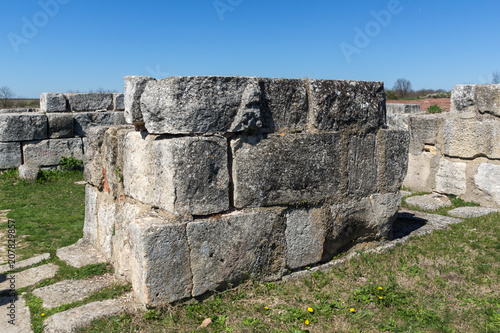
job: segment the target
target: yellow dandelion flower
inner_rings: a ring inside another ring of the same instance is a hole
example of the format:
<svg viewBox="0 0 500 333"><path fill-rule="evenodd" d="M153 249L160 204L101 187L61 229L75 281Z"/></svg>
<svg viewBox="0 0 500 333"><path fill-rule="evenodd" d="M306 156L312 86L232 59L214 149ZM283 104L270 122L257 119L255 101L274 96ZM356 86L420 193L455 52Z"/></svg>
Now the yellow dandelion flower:
<svg viewBox="0 0 500 333"><path fill-rule="evenodd" d="M42 313L41 316L44 317L45 315L45 313Z"/></svg>
<svg viewBox="0 0 500 333"><path fill-rule="evenodd" d="M355 309L354 308L350 308L350 312L353 313L355 312Z"/></svg>
<svg viewBox="0 0 500 333"><path fill-rule="evenodd" d="M383 288L382 287L378 287L378 290L382 290Z"/></svg>
<svg viewBox="0 0 500 333"><path fill-rule="evenodd" d="M313 313L314 311L312 307L308 307L307 310L308 312Z"/></svg>
<svg viewBox="0 0 500 333"><path fill-rule="evenodd" d="M305 320L305 325L309 325L311 323L307 320Z"/></svg>
<svg viewBox="0 0 500 333"><path fill-rule="evenodd" d="M264 307L265 310L269 310L269 307L267 306Z"/></svg>
<svg viewBox="0 0 500 333"><path fill-rule="evenodd" d="M284 137L286 135L283 133L278 134L282 137Z"/></svg>
<svg viewBox="0 0 500 333"><path fill-rule="evenodd" d="M379 299L382 300L383 298L383 296L379 296Z"/></svg>

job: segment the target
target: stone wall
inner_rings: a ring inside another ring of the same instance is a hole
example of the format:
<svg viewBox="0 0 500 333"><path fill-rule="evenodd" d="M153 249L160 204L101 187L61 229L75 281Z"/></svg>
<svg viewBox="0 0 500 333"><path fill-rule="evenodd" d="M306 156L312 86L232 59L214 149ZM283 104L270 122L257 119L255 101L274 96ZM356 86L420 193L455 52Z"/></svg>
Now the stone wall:
<svg viewBox="0 0 500 333"><path fill-rule="evenodd" d="M390 103L386 103L387 115L387 125L390 127L403 129L408 130L408 126L409 118L412 115L417 114L421 112L419 104L408 104Z"/></svg>
<svg viewBox="0 0 500 333"><path fill-rule="evenodd" d="M124 94L76 94L42 93L40 101L41 109L6 109L0 110L0 169L16 168L24 164L43 167L56 166L60 161L62 156L83 159L85 140L88 129L98 125L107 125L124 124Z"/></svg>
<svg viewBox="0 0 500 333"><path fill-rule="evenodd" d="M161 80L134 76L125 78L125 118L135 126L96 127L89 130L85 157L86 203L84 238L103 253L114 265L116 274L132 282L136 298L149 306L156 306L228 287L250 278L276 280L293 271L331 260L335 255L352 247L357 243L383 240L390 236L392 223L400 204L399 189L406 174L409 138L408 131L386 128L385 93L381 82L275 79L248 77L172 77Z"/></svg>
<svg viewBox="0 0 500 333"><path fill-rule="evenodd" d="M410 142L408 174L403 184L413 190L419 191L436 192L455 195L467 200L479 203L485 206L500 207L500 85L457 85L452 92L450 113L427 115L411 115L409 122Z"/></svg>

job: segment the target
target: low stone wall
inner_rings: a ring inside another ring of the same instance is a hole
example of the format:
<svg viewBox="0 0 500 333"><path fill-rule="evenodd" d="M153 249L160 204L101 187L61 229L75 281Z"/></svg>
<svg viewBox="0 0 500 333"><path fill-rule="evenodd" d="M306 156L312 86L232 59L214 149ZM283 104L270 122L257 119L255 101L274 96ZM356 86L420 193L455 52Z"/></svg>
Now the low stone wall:
<svg viewBox="0 0 500 333"><path fill-rule="evenodd" d="M450 113L427 115L412 115L409 122L410 144L408 174L403 184L413 190L456 195L466 200L477 202L485 206L500 207L500 85L457 85L452 92Z"/></svg>
<svg viewBox="0 0 500 333"><path fill-rule="evenodd" d="M42 93L41 98L41 109L8 109L0 110L0 169L16 168L24 164L43 167L56 166L60 161L62 156L73 157L82 160L84 152L85 138L89 128L99 125L110 125L125 124L124 115L124 94L74 94Z"/></svg>
<svg viewBox="0 0 500 333"><path fill-rule="evenodd" d="M383 240L390 235L393 220L400 204L400 186L406 174L409 136L406 130L385 129L385 96L382 82L272 79L248 77L173 77L161 80L144 77L125 77L125 112L127 120L136 126L97 127L90 129L85 157L86 203L84 238L103 253L114 265L116 274L132 282L134 292L138 300L152 307L225 288L250 278L276 280L293 271L330 260L338 253L353 247L356 243Z"/></svg>
<svg viewBox="0 0 500 333"><path fill-rule="evenodd" d="M394 128L398 128L408 130L408 125L409 117L414 114L417 114L421 112L419 104L408 104L386 103L387 115L387 126Z"/></svg>

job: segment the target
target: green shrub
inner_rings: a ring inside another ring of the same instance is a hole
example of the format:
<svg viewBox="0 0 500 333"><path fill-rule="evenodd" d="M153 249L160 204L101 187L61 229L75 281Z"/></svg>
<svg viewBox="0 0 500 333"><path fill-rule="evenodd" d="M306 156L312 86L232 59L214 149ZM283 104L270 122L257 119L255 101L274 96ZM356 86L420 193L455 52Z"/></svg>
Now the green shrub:
<svg viewBox="0 0 500 333"><path fill-rule="evenodd" d="M65 156L61 157L61 161L59 163L62 169L62 170L69 171L82 170L83 168L83 161L79 160L74 157L63 157Z"/></svg>
<svg viewBox="0 0 500 333"><path fill-rule="evenodd" d="M431 105L427 110L428 113L441 113L445 110L438 105L436 103L435 105Z"/></svg>

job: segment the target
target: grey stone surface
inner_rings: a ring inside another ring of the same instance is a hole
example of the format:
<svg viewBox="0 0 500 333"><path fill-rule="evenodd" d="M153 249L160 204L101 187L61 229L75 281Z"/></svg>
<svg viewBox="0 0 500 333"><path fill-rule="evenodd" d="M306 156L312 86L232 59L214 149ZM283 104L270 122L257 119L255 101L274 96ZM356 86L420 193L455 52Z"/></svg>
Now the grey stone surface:
<svg viewBox="0 0 500 333"><path fill-rule="evenodd" d="M172 213L181 215L185 214L204 215L222 212L229 208L229 175L227 167L227 143L224 138L212 137L156 138L152 136L143 137L140 132L130 132L125 138L123 178L125 194L145 203L164 209Z"/></svg>
<svg viewBox="0 0 500 333"><path fill-rule="evenodd" d="M500 165L496 165L491 163L483 163L479 165L477 173L474 177L475 184L479 190L483 192L486 196L491 197L499 206L500 204Z"/></svg>
<svg viewBox="0 0 500 333"><path fill-rule="evenodd" d="M125 100L124 93L113 93L113 100L114 110L117 111L123 111L125 110L125 106L124 101Z"/></svg>
<svg viewBox="0 0 500 333"><path fill-rule="evenodd" d="M21 113L36 112L40 112L42 111L38 108L14 108L12 109L0 109L0 114L5 113Z"/></svg>
<svg viewBox="0 0 500 333"><path fill-rule="evenodd" d="M408 130L408 125L410 114L399 114L396 113L392 114L387 114L386 116L387 126L390 128L403 129Z"/></svg>
<svg viewBox="0 0 500 333"><path fill-rule="evenodd" d="M190 264L190 250L187 239L185 224L178 224L159 217L146 217L135 220L129 227L129 233L131 249L131 279L135 296L138 301L149 306L158 306L191 296L192 284L192 276Z"/></svg>
<svg viewBox="0 0 500 333"><path fill-rule="evenodd" d="M491 213L495 213L500 212L500 209L489 208L483 207L459 207L448 211L448 214L452 216L461 218L476 217L480 217Z"/></svg>
<svg viewBox="0 0 500 333"><path fill-rule="evenodd" d="M80 328L90 325L93 320L103 319L114 315L118 315L124 312L131 311L134 309L133 302L127 297L123 297L118 299L100 301L91 303L55 314L46 319L44 323L45 324L44 333L66 333L75 332Z"/></svg>
<svg viewBox="0 0 500 333"><path fill-rule="evenodd" d="M85 299L87 297L111 285L115 281L112 275L100 275L90 278L79 280L64 280L51 285L33 290L33 294L43 300L43 308L50 309L59 306L63 304L67 304Z"/></svg>
<svg viewBox="0 0 500 333"><path fill-rule="evenodd" d="M388 192L395 192L399 190L407 174L408 168L408 164L409 144L410 140L409 133L405 130L386 129L378 131L377 138L376 148L377 152L378 174L378 186ZM360 172L360 178L364 179L365 175ZM369 169L371 165L367 165L366 168ZM365 172L369 172L367 169Z"/></svg>
<svg viewBox="0 0 500 333"><path fill-rule="evenodd" d="M115 203L112 196L105 193L102 193L98 202L97 211L97 232L98 242L93 244L99 251L105 255L107 260L111 260L112 250L112 242L111 242L114 231L116 218L116 208Z"/></svg>
<svg viewBox="0 0 500 333"><path fill-rule="evenodd" d="M113 93L69 93L65 94L71 111L73 112L78 111L104 111L113 109Z"/></svg>
<svg viewBox="0 0 500 333"><path fill-rule="evenodd" d="M375 191L377 184L378 168L376 138L375 134L370 133L362 136L350 136L347 151L347 189L348 193L360 196L365 196Z"/></svg>
<svg viewBox="0 0 500 333"><path fill-rule="evenodd" d="M466 170L467 164L463 162L453 162L446 159L442 158L439 163L439 167L436 174L436 191L440 193L459 195L466 193L467 184L466 183Z"/></svg>
<svg viewBox="0 0 500 333"><path fill-rule="evenodd" d="M474 111L475 87L477 86L468 84L470 85L456 85L453 89L451 93L451 111L464 112Z"/></svg>
<svg viewBox="0 0 500 333"><path fill-rule="evenodd" d="M410 143L409 152L414 155L418 155L424 152L425 145L432 145L434 146L438 144L438 139L442 137L445 115L440 114L434 115L425 114L423 115L412 115L409 121Z"/></svg>
<svg viewBox="0 0 500 333"><path fill-rule="evenodd" d="M418 155L408 154L408 168L407 175L404 180L403 185L416 192L431 192L435 186L435 177L441 156L430 152L424 152Z"/></svg>
<svg viewBox="0 0 500 333"><path fill-rule="evenodd" d="M285 222L281 217L282 208L272 208L268 209L251 209L232 213L218 217L189 223L187 227L187 235L189 243L191 268L193 276L193 283L192 296L198 296L208 291L226 287L229 283L234 285L251 278L269 279L276 279L281 276L285 263L284 252L285 248L284 239Z"/></svg>
<svg viewBox="0 0 500 333"><path fill-rule="evenodd" d="M23 179L28 181L32 181L36 180L37 177L40 169L39 165L27 163L20 166L19 165L18 171L18 175L20 179Z"/></svg>
<svg viewBox="0 0 500 333"><path fill-rule="evenodd" d="M15 269L19 269L24 268L40 263L41 261L50 259L50 253L46 253L41 255L24 260L16 262L15 265ZM10 270L11 270L10 265L9 264L5 264L0 266L0 274L2 274Z"/></svg>
<svg viewBox="0 0 500 333"><path fill-rule="evenodd" d="M83 160L83 147L81 138L68 138L64 139L55 139L27 142L23 143L23 149L24 163L33 164L41 166L51 166L59 164L61 157L75 157L76 159Z"/></svg>
<svg viewBox="0 0 500 333"><path fill-rule="evenodd" d="M31 315L28 306L26 306L24 298L21 295L16 297L0 297L0 331L3 333L32 333L31 324ZM12 320L11 324L8 322Z"/></svg>
<svg viewBox="0 0 500 333"><path fill-rule="evenodd" d="M47 113L48 123L48 136L53 139L74 137L74 122L72 113Z"/></svg>
<svg viewBox="0 0 500 333"><path fill-rule="evenodd" d="M386 109L387 115L392 114L408 114L419 113L421 112L419 104L408 104L390 103L386 103Z"/></svg>
<svg viewBox="0 0 500 333"><path fill-rule="evenodd" d="M0 141L6 142L13 141L20 141L39 140L47 138L47 118L45 114L37 113L28 113L22 114L10 113L8 114L0 114Z"/></svg>
<svg viewBox="0 0 500 333"><path fill-rule="evenodd" d="M493 84L489 85L475 85L475 101L477 108L480 113L489 113L494 115L500 118L500 84Z"/></svg>
<svg viewBox="0 0 500 333"><path fill-rule="evenodd" d="M372 237L376 240L385 239L391 236L392 228L394 220L401 205L401 196L400 192L388 193L377 193L370 195L369 200L370 201L373 213L373 217L368 225L368 229L370 229L372 233L371 237Z"/></svg>
<svg viewBox="0 0 500 333"><path fill-rule="evenodd" d="M382 127L385 123L385 98L383 82L353 81L315 80L308 80L310 104L309 121L313 126L320 130L338 130L345 127L353 127L364 131Z"/></svg>
<svg viewBox="0 0 500 333"><path fill-rule="evenodd" d="M406 198L406 203L412 206L415 206L421 209L426 210L432 211L442 207L448 207L452 205L450 199L446 196L435 193L432 194L422 195Z"/></svg>
<svg viewBox="0 0 500 333"><path fill-rule="evenodd" d="M89 243L83 239L80 239L78 242L70 246L58 249L56 252L57 257L65 262L69 265L78 268L88 265L93 264L102 263L106 262L105 256L98 251Z"/></svg>
<svg viewBox="0 0 500 333"><path fill-rule="evenodd" d="M99 190L95 187L91 185L86 185L85 192L85 214L83 232L83 239L87 242L92 246L97 246L98 242L98 223L97 218L98 204Z"/></svg>
<svg viewBox="0 0 500 333"><path fill-rule="evenodd" d="M104 168L102 157L102 146L104 139L105 132L110 128L106 126L97 126L90 128L87 132L87 140L84 158L84 179L90 184L98 188L102 188L104 181L103 167Z"/></svg>
<svg viewBox="0 0 500 333"><path fill-rule="evenodd" d="M15 168L21 165L22 163L21 145L20 142L0 142L0 169L6 169Z"/></svg>
<svg viewBox="0 0 500 333"><path fill-rule="evenodd" d="M40 97L40 106L41 112L48 112L46 113L55 112L67 112L67 100L65 95L60 93L42 93Z"/></svg>
<svg viewBox="0 0 500 333"><path fill-rule="evenodd" d="M341 149L339 133L325 133L323 134L308 134L270 135L266 138L261 136L243 137L231 141L233 160L232 174L234 185L234 204L237 208L301 203L318 201L327 198L331 198L338 195L340 181Z"/></svg>
<svg viewBox="0 0 500 333"><path fill-rule="evenodd" d="M74 124L75 136L81 136L79 137L87 136L87 131L91 128L97 126L125 125L124 112L79 112L74 114Z"/></svg>
<svg viewBox="0 0 500 333"><path fill-rule="evenodd" d="M125 119L127 123L144 122L143 116L141 110L141 96L143 93L146 86L147 82L151 81L155 81L155 79L151 77L141 76L125 76L124 79L124 101Z"/></svg>
<svg viewBox="0 0 500 333"><path fill-rule="evenodd" d="M46 279L53 278L60 267L54 264L46 264L44 265L28 269L22 272L4 275L5 279L1 278L0 281L4 281L0 283L0 290L10 290L11 282L15 280L14 284L16 289L34 285ZM12 276L15 278L11 281Z"/></svg>

